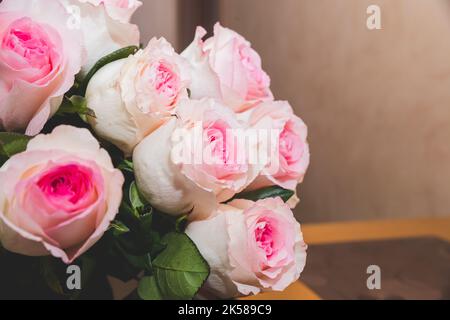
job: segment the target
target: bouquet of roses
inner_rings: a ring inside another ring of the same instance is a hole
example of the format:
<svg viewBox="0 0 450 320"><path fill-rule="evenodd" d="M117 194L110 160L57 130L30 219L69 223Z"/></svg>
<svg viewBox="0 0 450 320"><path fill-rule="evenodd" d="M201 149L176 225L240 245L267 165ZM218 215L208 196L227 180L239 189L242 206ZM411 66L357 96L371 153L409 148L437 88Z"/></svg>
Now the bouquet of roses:
<svg viewBox="0 0 450 320"><path fill-rule="evenodd" d="M128 21L142 2L135 0L3 0L0 4L0 226L0 290L35 290L41 283L62 297L89 297L89 285L109 276L124 280L139 280L137 296L144 299L228 298L284 289L298 279L305 265L306 249L298 223L291 210L299 201L294 190L302 181L309 164L307 128L286 101L275 101L270 88L270 78L262 69L260 57L242 36L217 24L211 37L205 40L207 32L199 26L192 44L179 55L164 38L154 38L145 46L139 45L139 29ZM82 280L67 279L72 267L79 267Z"/></svg>

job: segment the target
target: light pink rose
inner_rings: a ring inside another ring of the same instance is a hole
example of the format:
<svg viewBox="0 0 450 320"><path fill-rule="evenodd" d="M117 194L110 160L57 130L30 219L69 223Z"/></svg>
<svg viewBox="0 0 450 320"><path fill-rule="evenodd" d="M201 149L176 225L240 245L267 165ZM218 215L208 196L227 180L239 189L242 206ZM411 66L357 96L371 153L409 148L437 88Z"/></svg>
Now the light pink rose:
<svg viewBox="0 0 450 320"><path fill-rule="evenodd" d="M268 134L267 148L269 161L266 167L262 171L260 175L252 184L249 189L258 189L273 185L277 185L290 190L295 190L298 184L302 182L308 168L310 160L310 155L309 146L307 140L308 130L306 125L299 117L295 115L291 106L286 101L262 102L246 113L242 114L241 119L245 117L251 128L261 130L266 130L271 133L277 133L275 137Z"/></svg>
<svg viewBox="0 0 450 320"><path fill-rule="evenodd" d="M70 19L66 22L71 28L79 30L83 33L83 43L87 53L87 61L82 65L81 75L86 75L95 64L103 57L119 49L129 46L139 46L140 36L139 30L137 26L129 22L131 16L141 3L137 1L129 1L130 8L126 9L121 7L128 1L118 0L60 0L65 6L67 11L70 15Z"/></svg>
<svg viewBox="0 0 450 320"><path fill-rule="evenodd" d="M305 266L307 245L304 243L299 223L295 219L291 210L280 198L271 198L254 202L246 200L236 200L226 205L221 205L213 218L203 221L192 222L188 226L186 232L197 246L200 252L210 265L211 273L201 292L202 295L223 298L228 298L270 291L282 291L298 279Z"/></svg>
<svg viewBox="0 0 450 320"><path fill-rule="evenodd" d="M96 6L104 5L107 12L112 18L119 21L123 23L128 23L136 10L141 6L142 6L142 2L137 0L78 0L81 2L86 3L90 3Z"/></svg>
<svg viewBox="0 0 450 320"><path fill-rule="evenodd" d="M188 63L174 51L173 47L163 38L158 39L153 38L145 49L139 51L134 55L107 65L94 75L89 84L86 94L87 102L90 109L94 110L96 117L88 120L98 135L116 145L126 153L131 154L135 146L145 137L171 118L175 113L180 99L187 97L187 89L190 80Z"/></svg>
<svg viewBox="0 0 450 320"><path fill-rule="evenodd" d="M261 58L248 41L240 35L230 29L222 27L218 22L214 28L214 36L203 42L201 39L206 35L206 31L198 27L194 41L182 54L185 57L193 64L195 74L191 90L193 94L197 98L204 97L204 89L202 89L205 79L212 79L207 67L204 63L207 58L209 65L216 75L217 80L209 80L210 87L218 81L220 88L220 93L227 105L231 105L236 112L244 111L259 101L273 100L273 95L270 89L270 78L262 68ZM217 98L217 94L216 90L209 90L209 97ZM210 96L212 91L215 96Z"/></svg>
<svg viewBox="0 0 450 320"><path fill-rule="evenodd" d="M17 131L26 130L26 134L33 135L39 133L47 121L57 110L66 91L70 89L74 82L75 76L79 71L83 61L82 36L79 31L70 29L66 26L69 16L63 7L58 1L50 0L4 0L0 6L0 128L9 131Z"/></svg>
<svg viewBox="0 0 450 320"><path fill-rule="evenodd" d="M122 196L123 174L115 169L107 152L99 147L98 143L88 130L65 126L59 126L50 135L39 135L30 141L26 151L10 158L0 170L0 240L4 248L16 253L32 256L52 255L61 259L66 263L72 262L96 243L108 228L118 211Z"/></svg>
<svg viewBox="0 0 450 320"><path fill-rule="evenodd" d="M244 128L229 108L212 99L198 100L185 100L180 105L175 118L144 139L136 148L133 155L136 179L138 185L141 191L154 207L168 214L179 215L190 213L190 219L200 219L208 217L219 202L228 200L249 185L262 169L256 164L251 164L246 156L245 146L237 143L237 138Z"/></svg>

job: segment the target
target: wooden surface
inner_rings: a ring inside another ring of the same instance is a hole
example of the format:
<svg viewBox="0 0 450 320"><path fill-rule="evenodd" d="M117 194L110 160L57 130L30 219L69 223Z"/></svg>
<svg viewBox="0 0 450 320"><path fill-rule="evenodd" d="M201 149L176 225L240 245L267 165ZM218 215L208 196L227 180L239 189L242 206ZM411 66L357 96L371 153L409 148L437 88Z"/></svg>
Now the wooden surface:
<svg viewBox="0 0 450 320"><path fill-rule="evenodd" d="M432 218L430 219L389 220L366 222L336 223L304 225L302 228L305 240L310 245L330 244L337 243L368 241L422 237L436 237L450 242L450 218ZM285 292L279 293L268 293L244 299L251 300L316 300L321 299L316 293L300 281L288 288Z"/></svg>

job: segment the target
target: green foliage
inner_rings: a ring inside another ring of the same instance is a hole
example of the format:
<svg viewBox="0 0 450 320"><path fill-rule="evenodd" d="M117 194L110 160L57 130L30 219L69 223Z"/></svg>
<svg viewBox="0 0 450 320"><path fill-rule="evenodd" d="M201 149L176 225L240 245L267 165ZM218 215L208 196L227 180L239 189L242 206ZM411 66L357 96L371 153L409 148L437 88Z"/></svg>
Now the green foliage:
<svg viewBox="0 0 450 320"><path fill-rule="evenodd" d="M141 279L139 283L138 292L139 297L143 300L161 300L164 298L163 297L158 286L156 279L154 276L146 276Z"/></svg>
<svg viewBox="0 0 450 320"><path fill-rule="evenodd" d="M69 98L65 97L62 103L57 112L57 116L63 116L68 115L77 114L86 122L86 116L89 116L95 118L95 112L88 108L86 99L83 97L74 95Z"/></svg>
<svg viewBox="0 0 450 320"><path fill-rule="evenodd" d="M249 200L256 201L269 198L281 197L285 203L293 196L294 196L295 192L291 190L284 189L278 186L273 186L271 187L253 191L241 193L237 195L231 200L229 202L236 199L244 199Z"/></svg>
<svg viewBox="0 0 450 320"><path fill-rule="evenodd" d="M131 55L135 54L139 49L137 46L130 46L128 47L122 48L100 59L92 68L81 82L76 90L81 96L85 96L86 90L89 82L95 74L95 73L108 64L118 60L126 58Z"/></svg>
<svg viewBox="0 0 450 320"><path fill-rule="evenodd" d="M201 255L197 248L190 238L185 234L173 232L168 234L163 238L163 242L167 245L166 249L154 259L153 266L155 278L162 297L173 300L191 299L197 294L209 275L209 267L207 263Z"/></svg>
<svg viewBox="0 0 450 320"><path fill-rule="evenodd" d="M0 155L8 158L18 153L25 151L28 143L30 141L31 137L24 135L16 133L4 132L0 132Z"/></svg>

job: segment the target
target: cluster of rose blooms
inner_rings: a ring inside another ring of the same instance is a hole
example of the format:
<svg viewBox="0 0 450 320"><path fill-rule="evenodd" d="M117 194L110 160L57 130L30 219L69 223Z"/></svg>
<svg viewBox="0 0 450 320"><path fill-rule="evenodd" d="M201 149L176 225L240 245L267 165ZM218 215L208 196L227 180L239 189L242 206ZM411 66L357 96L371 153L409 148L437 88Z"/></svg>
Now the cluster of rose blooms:
<svg viewBox="0 0 450 320"><path fill-rule="evenodd" d="M203 292L219 297L255 294L272 290L283 290L300 276L306 261L306 248L299 225L291 210L299 201L295 195L286 203L280 198L270 198L257 201L233 199L238 193L274 186L294 191L302 181L309 164L309 150L307 142L307 127L294 113L288 102L275 100L270 88L270 77L263 71L260 57L242 36L217 24L211 37L205 40L206 31L199 27L191 45L180 54L163 38L153 38L146 46L127 58L115 61L103 67L90 80L85 96L88 108L95 114L87 119L93 131L65 125L58 126L49 134L40 134L46 123L57 111L65 95L74 84L76 78L85 75L100 58L118 49L139 44L139 29L128 21L142 2L134 0L3 0L0 6L0 130L11 132L24 132L32 138L24 152L12 156L0 170L0 239L4 248L16 253L32 256L52 255L69 264L93 246L103 235L118 212L122 197L124 178L121 172L113 166L111 156L101 147L94 135L115 145L133 161L137 186L144 197L155 208L174 217L188 214L189 224L186 231L210 266L211 272ZM279 131L277 158L269 157L266 163L233 162L229 155L239 147L225 133L248 128ZM209 163L186 163L174 161L172 151L176 144L174 135L181 129L189 133L199 122L203 127L203 147L208 147L216 161ZM276 159L278 165L275 171L268 169Z"/></svg>

